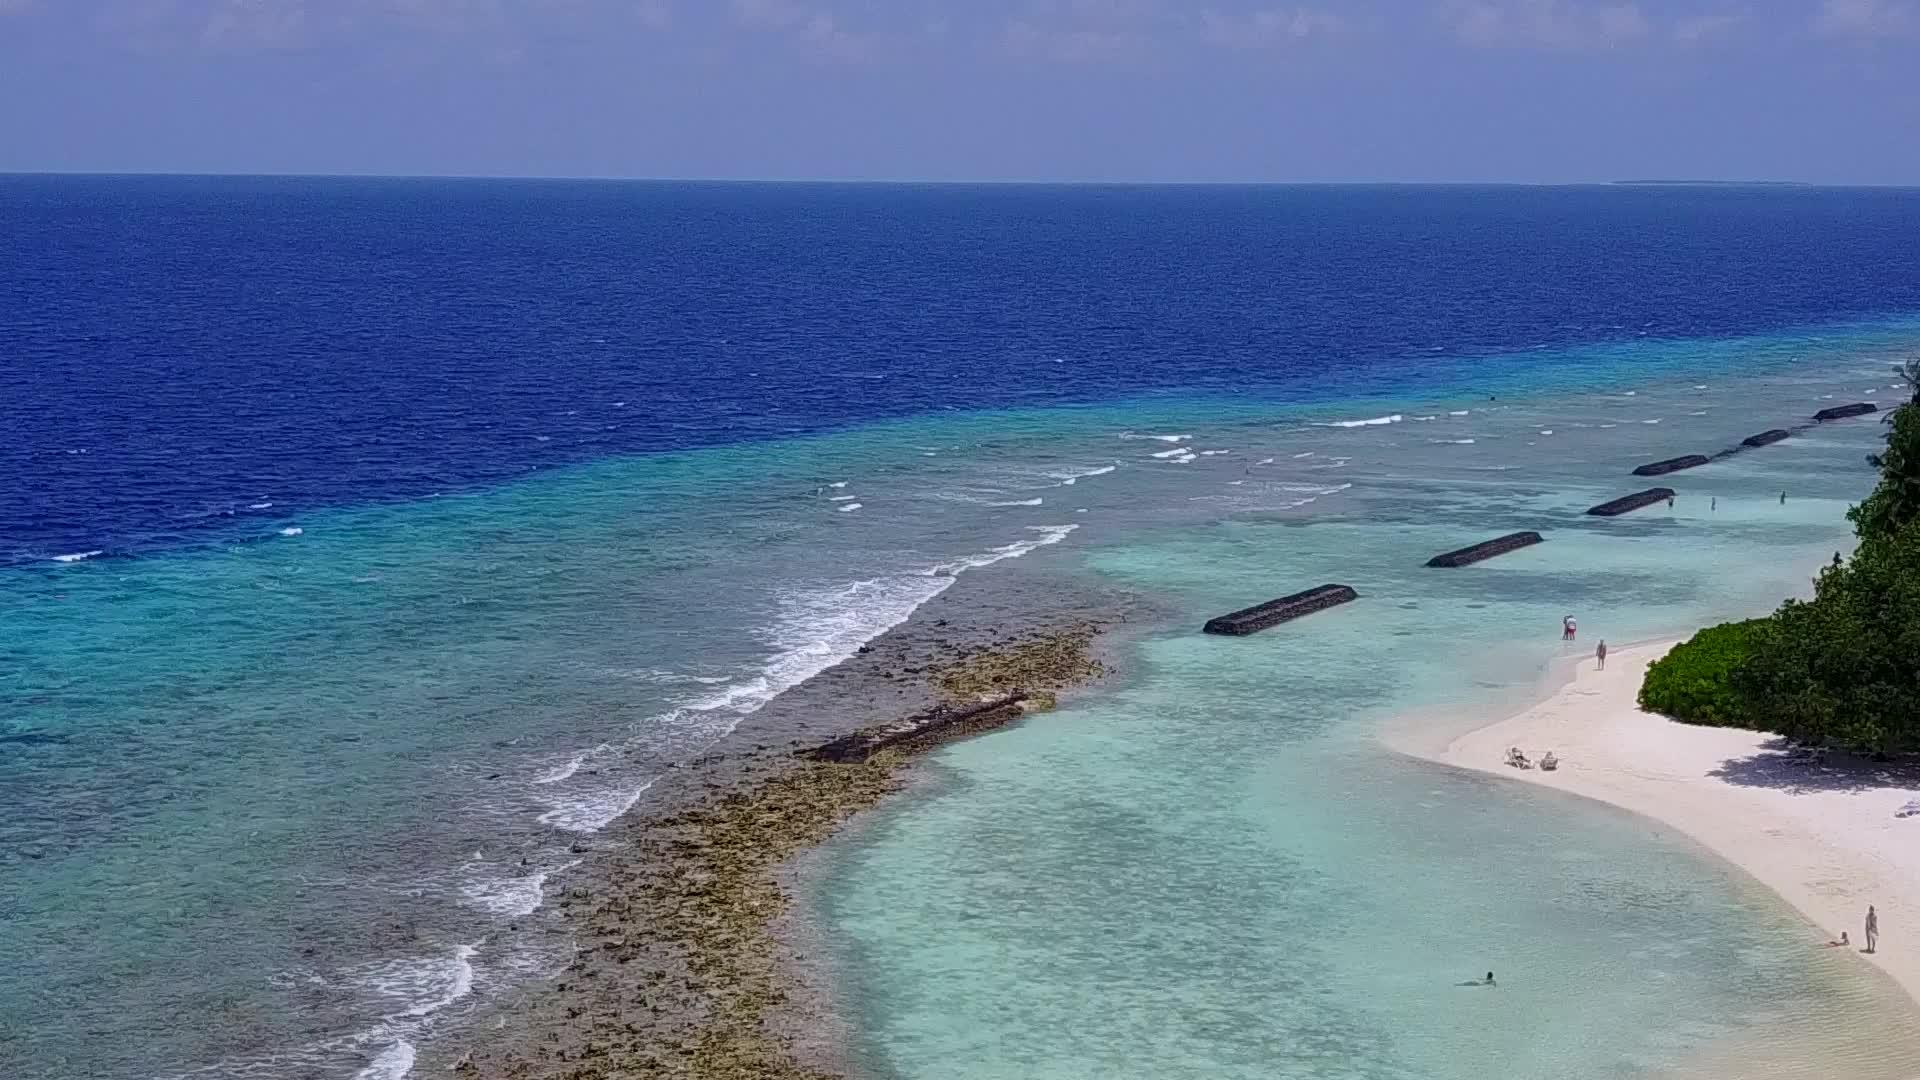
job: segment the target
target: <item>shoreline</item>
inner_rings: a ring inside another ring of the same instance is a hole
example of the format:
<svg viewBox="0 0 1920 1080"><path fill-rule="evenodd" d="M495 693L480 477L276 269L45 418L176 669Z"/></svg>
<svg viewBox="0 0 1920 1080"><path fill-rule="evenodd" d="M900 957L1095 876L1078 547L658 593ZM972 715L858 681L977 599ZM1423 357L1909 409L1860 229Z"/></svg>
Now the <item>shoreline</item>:
<svg viewBox="0 0 1920 1080"><path fill-rule="evenodd" d="M1899 820L1892 815L1906 800L1920 796L1920 763L1879 763L1845 756L1823 766L1792 763L1781 739L1754 731L1689 726L1639 710L1635 699L1646 667L1677 643L1668 641L1615 649L1604 673L1590 656L1573 664L1569 679L1534 706L1440 742L1403 727L1382 731L1381 740L1398 752L1444 765L1535 784L1611 805L1676 830L1757 881L1792 907L1818 932L1809 934L1809 948L1818 948L1844 930L1851 936L1849 952L1872 966L1920 1005L1920 944L1914 944L1920 904L1920 817ZM1517 769L1503 762L1509 746L1518 746L1533 760L1549 749L1561 759L1558 770ZM1863 953L1861 923L1869 903L1878 908L1882 933L1880 951Z"/></svg>
<svg viewBox="0 0 1920 1080"><path fill-rule="evenodd" d="M859 1075L832 957L818 947L822 926L812 903L815 885L830 869L824 848L875 821L871 811L937 780L919 765L938 746L1020 721L1115 673L1126 640L1153 622L1140 598L1086 582L1016 571L952 589L836 667L782 695L697 759L673 768L636 808L584 845L582 864L556 882L535 922L572 941L572 958L561 971L508 994L421 1048L413 1075L568 1080L628 1075L833 1080ZM839 765L799 756L840 737L884 727L941 705L967 704L1015 689L1033 699L982 727L962 722L877 752L866 762Z"/></svg>

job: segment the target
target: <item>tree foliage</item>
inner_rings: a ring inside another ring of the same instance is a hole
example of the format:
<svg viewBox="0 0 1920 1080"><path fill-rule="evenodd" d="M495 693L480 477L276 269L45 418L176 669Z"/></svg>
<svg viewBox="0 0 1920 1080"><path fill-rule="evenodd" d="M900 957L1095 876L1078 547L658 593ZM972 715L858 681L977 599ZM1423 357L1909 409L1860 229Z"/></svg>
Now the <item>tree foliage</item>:
<svg viewBox="0 0 1920 1080"><path fill-rule="evenodd" d="M1848 513L1863 544L1888 539L1900 533L1920 515L1920 359L1906 363L1902 372L1913 392L1912 400L1887 415L1888 432L1885 451L1868 459L1881 471L1881 480L1875 492Z"/></svg>
<svg viewBox="0 0 1920 1080"><path fill-rule="evenodd" d="M1638 698L1641 707L1685 722L1707 726L1745 726L1744 710L1731 684L1731 673L1751 655L1755 636L1767 618L1710 627L1676 647L1649 667Z"/></svg>
<svg viewBox="0 0 1920 1080"><path fill-rule="evenodd" d="M1910 525L1900 533L1863 544L1852 560L1822 572L1813 601L1789 601L1753 636L1751 656L1731 672L1731 688L1741 704L1747 726L1807 741L1867 752L1890 753L1920 749L1920 525Z"/></svg>
<svg viewBox="0 0 1920 1080"><path fill-rule="evenodd" d="M1872 495L1849 513L1861 543L1851 560L1837 560L1817 578L1812 600L1789 600L1769 618L1709 628L1650 668L1640 696L1642 706L1688 722L1749 728L1781 734L1804 742L1869 753L1898 753L1920 750L1920 362L1905 368L1915 397L1888 415L1887 450L1873 458L1882 478Z"/></svg>

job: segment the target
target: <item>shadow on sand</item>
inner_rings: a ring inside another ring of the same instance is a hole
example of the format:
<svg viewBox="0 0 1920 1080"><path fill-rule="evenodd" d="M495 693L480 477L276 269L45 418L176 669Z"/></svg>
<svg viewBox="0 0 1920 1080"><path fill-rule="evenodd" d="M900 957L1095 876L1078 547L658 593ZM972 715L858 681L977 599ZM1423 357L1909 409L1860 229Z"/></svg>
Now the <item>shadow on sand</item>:
<svg viewBox="0 0 1920 1080"><path fill-rule="evenodd" d="M1878 761L1854 755L1832 754L1821 760L1812 760L1783 737L1769 740L1762 752L1743 758L1730 759L1708 774L1738 786L1778 789L1793 793L1836 791L1858 793L1895 789L1920 789L1920 761L1912 758Z"/></svg>

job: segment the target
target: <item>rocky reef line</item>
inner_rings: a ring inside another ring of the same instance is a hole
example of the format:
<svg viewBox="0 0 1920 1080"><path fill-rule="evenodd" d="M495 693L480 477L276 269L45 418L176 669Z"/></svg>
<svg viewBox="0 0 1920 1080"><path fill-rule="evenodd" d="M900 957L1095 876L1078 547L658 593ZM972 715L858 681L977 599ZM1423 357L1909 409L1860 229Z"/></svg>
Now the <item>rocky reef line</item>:
<svg viewBox="0 0 1920 1080"><path fill-rule="evenodd" d="M829 741L793 740L783 749L763 745L736 765L730 777L700 782L705 792L669 812L633 821L624 844L603 854L592 884L571 886L553 900L573 932L576 955L545 993L542 1007L508 1040L481 1040L447 1065L453 1076L548 1080L610 1080L637 1076L734 1080L827 1080L843 1075L812 1022L824 1008L785 961L776 925L793 905L783 864L829 839L853 818L905 786L913 763L934 746L999 726L1053 705L1056 693L1101 677L1106 667L1093 653L1102 625L1084 621L983 644L965 645L913 673L934 697L933 707ZM857 755L821 753L824 748L865 740L874 746ZM910 737L899 737L903 725L917 725Z"/></svg>

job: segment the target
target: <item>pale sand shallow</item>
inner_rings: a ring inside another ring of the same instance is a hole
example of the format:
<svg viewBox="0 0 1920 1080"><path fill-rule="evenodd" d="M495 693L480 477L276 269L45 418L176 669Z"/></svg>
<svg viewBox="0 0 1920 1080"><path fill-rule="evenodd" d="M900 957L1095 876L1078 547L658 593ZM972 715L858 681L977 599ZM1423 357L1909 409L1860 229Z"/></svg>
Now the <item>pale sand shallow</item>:
<svg viewBox="0 0 1920 1080"><path fill-rule="evenodd" d="M1552 787L1605 802L1665 823L1729 861L1784 898L1815 924L1808 937L1814 947L1846 930L1854 940L1850 955L1881 968L1920 1003L1920 817L1896 819L1893 812L1920 793L1920 768L1840 758L1827 767L1791 764L1775 737L1747 731L1687 726L1639 710L1635 701L1646 667L1673 646L1673 642L1615 650L1602 673L1591 656L1578 664L1571 682L1542 704L1444 743L1400 731L1388 736L1395 749L1443 763ZM1521 770L1504 765L1507 747L1518 746L1534 761L1550 749L1561 759L1557 771ZM1863 917L1869 903L1877 906L1881 936L1877 954L1861 953Z"/></svg>

